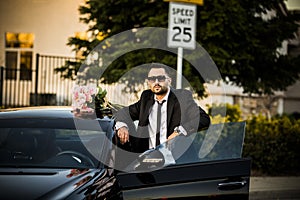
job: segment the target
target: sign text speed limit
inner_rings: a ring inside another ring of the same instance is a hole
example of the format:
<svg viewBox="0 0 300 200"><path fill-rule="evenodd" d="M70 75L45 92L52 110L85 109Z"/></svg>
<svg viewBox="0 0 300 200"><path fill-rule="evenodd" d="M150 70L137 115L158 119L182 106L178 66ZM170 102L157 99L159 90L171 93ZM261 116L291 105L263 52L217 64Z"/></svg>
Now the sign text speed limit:
<svg viewBox="0 0 300 200"><path fill-rule="evenodd" d="M168 47L180 47L188 49L194 49L195 47L195 43L196 37L195 39L196 25L196 5L190 4L178 3L170 2L169 7L169 15L168 38Z"/></svg>

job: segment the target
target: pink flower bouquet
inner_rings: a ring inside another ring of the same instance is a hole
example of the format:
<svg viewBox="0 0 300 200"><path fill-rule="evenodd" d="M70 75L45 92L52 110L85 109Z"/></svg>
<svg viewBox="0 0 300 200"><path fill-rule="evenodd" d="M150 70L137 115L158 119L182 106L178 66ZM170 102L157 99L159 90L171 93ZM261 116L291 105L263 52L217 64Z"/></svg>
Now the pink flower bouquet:
<svg viewBox="0 0 300 200"><path fill-rule="evenodd" d="M94 98L98 91L97 92L98 88L97 89L96 85L91 85L83 86L75 85L72 90L72 95L73 93L72 100L72 105L73 109L77 114L82 113L94 113L95 103L93 102Z"/></svg>

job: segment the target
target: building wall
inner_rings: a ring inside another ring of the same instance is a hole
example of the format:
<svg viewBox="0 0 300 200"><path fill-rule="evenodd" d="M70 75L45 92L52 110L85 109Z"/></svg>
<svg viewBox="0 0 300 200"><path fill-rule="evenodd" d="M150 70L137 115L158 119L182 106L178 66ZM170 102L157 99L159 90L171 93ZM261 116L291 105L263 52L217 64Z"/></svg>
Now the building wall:
<svg viewBox="0 0 300 200"><path fill-rule="evenodd" d="M79 5L85 0L1 0L0 3L0 64L2 67L5 63L4 58L5 36L5 32L16 32L34 33L35 37L34 46L34 52L45 54L69 56L74 56L74 52L72 52L72 48L66 45L70 36L74 36L75 32L81 32L87 30L87 26L84 24L79 22L79 10L78 12Z"/></svg>
<svg viewBox="0 0 300 200"><path fill-rule="evenodd" d="M289 87L285 93L284 100L284 112L287 113L291 114L292 113L296 113L294 112L300 113L300 80L298 80L295 84Z"/></svg>
<svg viewBox="0 0 300 200"><path fill-rule="evenodd" d="M35 70L36 63L35 54L37 53L45 55L64 56L70 56L74 58L75 54L72 50L72 47L67 46L68 38L74 36L76 32L83 32L88 29L87 25L80 22L79 19L80 17L78 9L80 4L84 3L84 0L0 0L0 66L5 66L5 32L20 33L34 33L34 43L33 50L33 58L32 69ZM1 94L2 102L7 104L22 105L29 105L30 99L30 94L34 92L35 79L28 81L21 81L18 74L16 80L7 80L4 76L3 89L3 94ZM70 84L65 84L65 87L59 95L59 91L55 91L57 98L62 95L64 91L70 91ZM56 83L48 83L45 87L54 87ZM10 87L15 87L15 90L10 90ZM53 68L59 66L53 66ZM56 73L55 76L59 76Z"/></svg>
<svg viewBox="0 0 300 200"><path fill-rule="evenodd" d="M300 113L300 81L299 79L296 83L288 87L286 91L284 93L284 113L292 114L293 113ZM288 55L293 57L298 56L300 55L300 21L299 23L299 27L294 39L289 41L288 48ZM293 7L291 7L292 10L299 15L300 13L300 2L298 1L290 1L293 2Z"/></svg>

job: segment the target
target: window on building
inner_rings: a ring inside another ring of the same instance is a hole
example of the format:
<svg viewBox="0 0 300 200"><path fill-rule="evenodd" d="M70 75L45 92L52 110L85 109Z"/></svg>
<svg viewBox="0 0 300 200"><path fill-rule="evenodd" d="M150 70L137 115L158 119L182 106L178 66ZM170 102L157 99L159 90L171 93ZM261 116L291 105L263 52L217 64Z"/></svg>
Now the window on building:
<svg viewBox="0 0 300 200"><path fill-rule="evenodd" d="M15 33L7 32L6 35L6 48L33 48L34 36L34 34L30 33Z"/></svg>
<svg viewBox="0 0 300 200"><path fill-rule="evenodd" d="M35 34L29 33L15 33L7 32L5 36L5 51L6 73L6 79L17 80L17 79L22 80L32 80L32 73L33 57L34 35Z"/></svg>
<svg viewBox="0 0 300 200"><path fill-rule="evenodd" d="M17 59L18 57L17 52L12 52L6 51L6 57L5 55L6 65L6 79L16 79L17 69Z"/></svg>

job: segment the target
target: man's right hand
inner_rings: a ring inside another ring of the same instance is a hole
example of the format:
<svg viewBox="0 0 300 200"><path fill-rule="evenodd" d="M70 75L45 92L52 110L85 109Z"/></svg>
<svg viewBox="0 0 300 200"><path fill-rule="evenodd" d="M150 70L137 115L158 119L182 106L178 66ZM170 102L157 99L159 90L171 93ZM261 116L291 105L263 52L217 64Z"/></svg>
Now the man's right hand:
<svg viewBox="0 0 300 200"><path fill-rule="evenodd" d="M123 127L119 128L117 132L117 136L119 137L121 144L126 144L124 143L129 142L129 135L128 128L126 127Z"/></svg>

